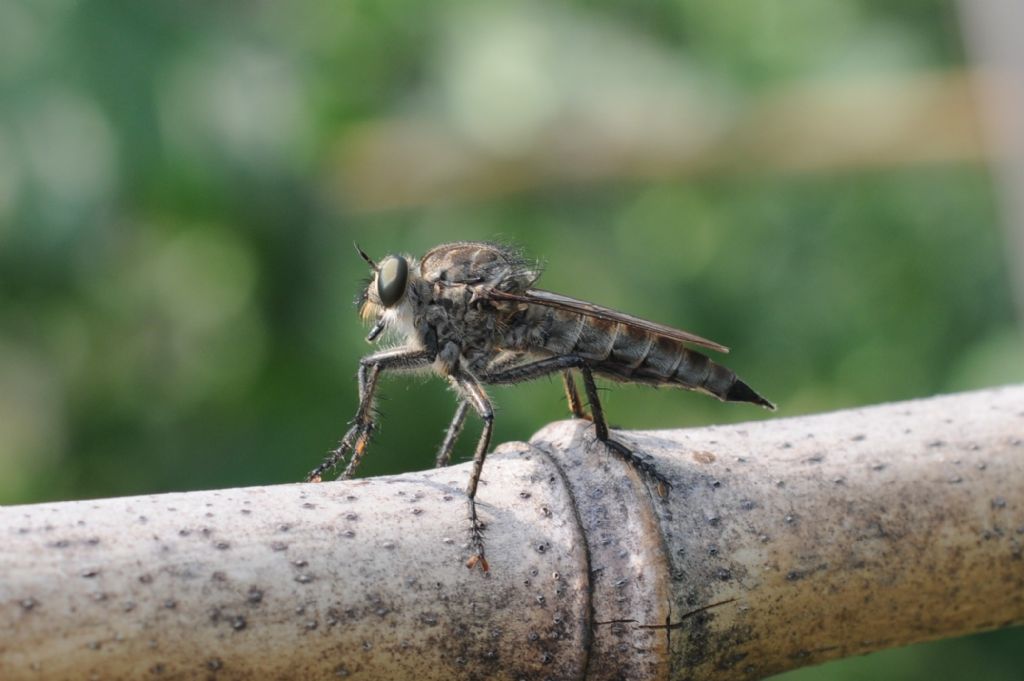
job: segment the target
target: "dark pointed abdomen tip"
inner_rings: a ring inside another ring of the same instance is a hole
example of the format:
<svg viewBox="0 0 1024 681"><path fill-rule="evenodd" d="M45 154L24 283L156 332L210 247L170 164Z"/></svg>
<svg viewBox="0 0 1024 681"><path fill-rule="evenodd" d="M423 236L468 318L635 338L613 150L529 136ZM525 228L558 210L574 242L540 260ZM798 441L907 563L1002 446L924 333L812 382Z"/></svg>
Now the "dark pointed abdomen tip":
<svg viewBox="0 0 1024 681"><path fill-rule="evenodd" d="M724 400L731 402L746 402L758 405L773 411L776 409L775 405L761 396L748 385L741 380L737 379L730 388Z"/></svg>

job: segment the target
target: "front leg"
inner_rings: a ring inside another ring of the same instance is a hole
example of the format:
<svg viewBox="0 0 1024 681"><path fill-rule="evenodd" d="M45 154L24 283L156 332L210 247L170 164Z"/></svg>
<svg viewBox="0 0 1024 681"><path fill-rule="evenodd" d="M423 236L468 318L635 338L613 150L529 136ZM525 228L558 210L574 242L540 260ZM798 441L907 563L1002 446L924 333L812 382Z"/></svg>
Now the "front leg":
<svg viewBox="0 0 1024 681"><path fill-rule="evenodd" d="M407 371L424 368L434 361L434 355L427 350L404 348L400 348L372 354L361 359L358 376L359 388L359 406L352 424L336 448L331 451L323 461L307 475L306 482L320 482L324 473L333 468L344 458L348 451L352 450L352 458L339 478L352 478L361 460L375 427L374 414L374 401L378 378L381 372L385 370Z"/></svg>

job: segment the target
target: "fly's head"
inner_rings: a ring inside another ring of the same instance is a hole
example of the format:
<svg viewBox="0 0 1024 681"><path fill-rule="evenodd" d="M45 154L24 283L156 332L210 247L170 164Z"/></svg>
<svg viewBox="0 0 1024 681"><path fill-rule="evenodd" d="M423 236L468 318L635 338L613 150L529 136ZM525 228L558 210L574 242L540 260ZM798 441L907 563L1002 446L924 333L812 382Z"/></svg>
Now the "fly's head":
<svg viewBox="0 0 1024 681"><path fill-rule="evenodd" d="M394 328L407 334L412 332L412 319L419 296L413 291L416 287L418 280L412 259L402 255L388 255L378 263L374 261L356 245L360 256L369 264L371 271L366 288L361 292L357 301L362 319L368 322L372 321L374 325L367 337L367 341L374 341L387 328Z"/></svg>

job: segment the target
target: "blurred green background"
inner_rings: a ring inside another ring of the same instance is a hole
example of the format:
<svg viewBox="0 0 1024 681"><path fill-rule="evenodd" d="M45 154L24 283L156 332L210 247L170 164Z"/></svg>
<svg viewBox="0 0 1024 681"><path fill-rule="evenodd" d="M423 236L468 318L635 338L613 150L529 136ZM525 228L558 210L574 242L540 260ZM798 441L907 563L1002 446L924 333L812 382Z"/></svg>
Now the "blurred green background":
<svg viewBox="0 0 1024 681"><path fill-rule="evenodd" d="M418 254L441 241L496 238L518 242L547 265L541 285L694 331L733 347L728 365L792 415L1024 380L1024 343L1014 305L998 196L977 137L974 110L957 108L967 66L958 11L952 2L866 0L630 3L612 0L533 5L394 2L119 3L102 0L7 0L0 4L0 504L298 481L338 439L356 407L354 369L368 347L351 301L366 273L352 240L376 257L396 251ZM792 679L1020 679L1024 633L1019 629L883 653L793 673ZM403 378L384 383L381 432L360 473L374 475L428 467L455 404L440 380ZM766 417L757 410L688 394L618 386L605 397L612 422L632 428L668 428ZM544 382L495 391L496 442L526 438L543 424L566 415L559 384ZM479 426L473 423L459 450L464 457Z"/></svg>

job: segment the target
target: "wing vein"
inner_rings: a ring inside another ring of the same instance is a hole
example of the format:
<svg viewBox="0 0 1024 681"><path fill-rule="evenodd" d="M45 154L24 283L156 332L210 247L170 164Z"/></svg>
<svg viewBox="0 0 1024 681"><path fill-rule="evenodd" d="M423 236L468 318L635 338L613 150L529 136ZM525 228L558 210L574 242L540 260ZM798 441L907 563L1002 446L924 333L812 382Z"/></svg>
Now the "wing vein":
<svg viewBox="0 0 1024 681"><path fill-rule="evenodd" d="M486 294L493 300L501 300L532 304L569 311L588 317L618 323L666 338L707 348L726 354L730 349L723 345L692 333L640 318L605 307L541 289L529 289L518 293L514 293L492 289Z"/></svg>

